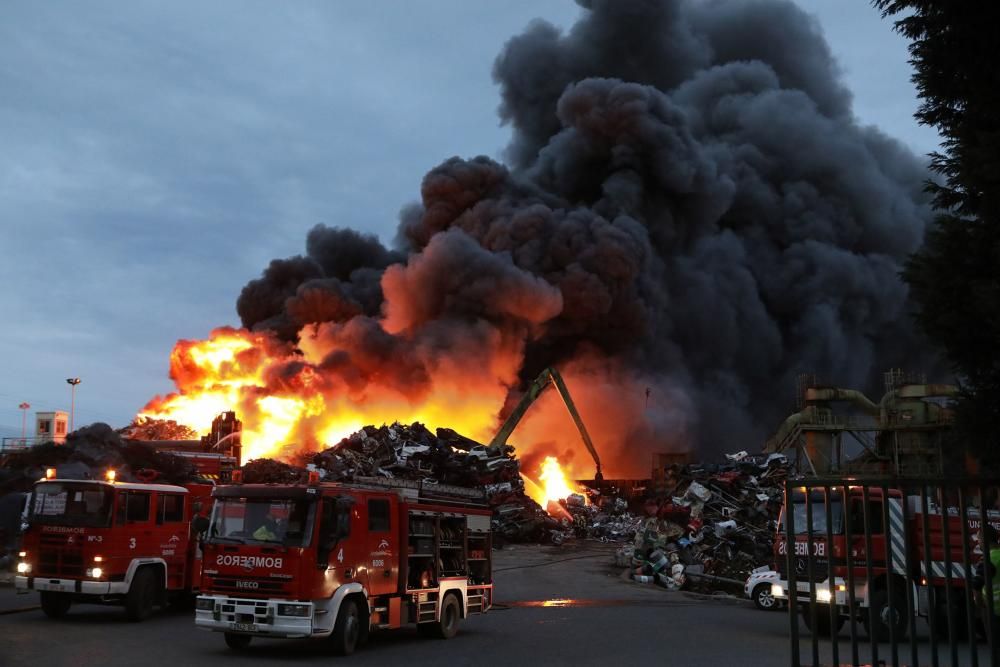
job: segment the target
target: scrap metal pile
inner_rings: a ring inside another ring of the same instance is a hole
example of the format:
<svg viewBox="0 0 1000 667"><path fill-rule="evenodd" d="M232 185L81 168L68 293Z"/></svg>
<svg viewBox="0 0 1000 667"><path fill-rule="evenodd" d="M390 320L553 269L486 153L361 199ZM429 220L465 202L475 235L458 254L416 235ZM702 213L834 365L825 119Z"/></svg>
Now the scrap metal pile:
<svg viewBox="0 0 1000 667"><path fill-rule="evenodd" d="M120 481L136 481L134 472L150 470L156 472L158 480L168 483L183 483L199 478L195 466L187 459L160 451L140 441L128 440L105 423L95 423L70 433L63 444L49 443L6 454L0 470L0 494L29 491L35 481L44 476L46 467L57 467L61 478L101 479L107 469L115 469Z"/></svg>
<svg viewBox="0 0 1000 667"><path fill-rule="evenodd" d="M447 428L439 428L432 432L419 422L408 425L395 423L389 426L366 426L327 450L299 458L300 469L317 469L326 480L347 481L361 477L388 477L484 489L494 514L493 525L496 542L536 542L560 544L571 536L623 540L632 539L637 521L627 513L624 503L611 504L607 510L598 510L579 496L569 502L573 512L563 510L558 518L547 512L526 494L514 448L507 446L494 454L484 445ZM244 469L244 481L285 481L296 474L294 468L269 461L251 461Z"/></svg>
<svg viewBox="0 0 1000 667"><path fill-rule="evenodd" d="M243 480L248 483L274 482L287 483L302 479L308 470L318 471L324 480L349 482L358 478L372 477L395 478L484 489L494 513L493 527L498 541L553 541L553 535L561 535L565 527L525 494L518 461L509 446L496 453L490 453L486 446L449 429L440 428L432 432L419 422L408 425L394 423L388 426L366 426L324 451L299 456L295 466L268 459L259 459L248 462L243 469Z"/></svg>
<svg viewBox="0 0 1000 667"><path fill-rule="evenodd" d="M550 503L548 510L550 514L560 517L561 531L553 531L550 540L559 545L569 538L595 539L604 542L631 542L642 525L642 519L629 512L628 503L621 497L602 496L599 492L592 491L586 496L579 494L573 494L557 503Z"/></svg>
<svg viewBox="0 0 1000 667"><path fill-rule="evenodd" d="M728 463L720 465L700 464L674 468L668 471L663 493L646 501L646 514L632 544L621 548L616 555L616 565L629 568L633 580L645 583L655 583L670 589L716 590L720 585L741 585L754 568L771 562L776 523L782 503L783 485L788 473L788 461L784 455L776 454L766 458L749 456L746 452L727 455Z"/></svg>

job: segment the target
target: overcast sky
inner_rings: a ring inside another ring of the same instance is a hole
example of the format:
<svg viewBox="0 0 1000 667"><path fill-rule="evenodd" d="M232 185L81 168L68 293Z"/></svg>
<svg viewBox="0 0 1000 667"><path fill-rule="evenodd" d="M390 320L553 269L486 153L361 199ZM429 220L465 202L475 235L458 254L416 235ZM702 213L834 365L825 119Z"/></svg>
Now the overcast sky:
<svg viewBox="0 0 1000 667"><path fill-rule="evenodd" d="M0 332L0 428L20 430L20 401L39 409L69 409L67 377L78 376L76 424L103 421L122 426L152 395L169 391L168 364L171 347L178 338L203 338L214 326L239 324L234 305L240 288L272 259L302 252L306 230L318 223L355 227L391 241L400 207L418 198L423 173L447 157L485 154L498 159L509 133L497 120L498 95L489 71L504 42L537 16L565 29L581 10L572 0L365 2L191 2L7 0L0 8L0 195L0 311L5 317ZM935 148L937 136L911 119L917 105L904 43L864 0L799 0L801 6L816 15L854 95L855 114L924 154Z"/></svg>

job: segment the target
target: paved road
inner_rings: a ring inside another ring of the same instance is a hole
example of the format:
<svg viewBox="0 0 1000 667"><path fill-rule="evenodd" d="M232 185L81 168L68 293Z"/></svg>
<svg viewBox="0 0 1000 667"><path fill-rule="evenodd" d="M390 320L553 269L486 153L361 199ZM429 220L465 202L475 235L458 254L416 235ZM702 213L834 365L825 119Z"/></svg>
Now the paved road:
<svg viewBox="0 0 1000 667"><path fill-rule="evenodd" d="M501 552L496 559L497 607L487 615L466 620L455 640L423 640L411 629L375 634L369 644L349 659L352 665L402 664L417 665L575 665L713 665L784 666L789 664L788 623L786 614L758 612L746 601L686 595L622 580L610 566L610 548L595 543L566 548L517 547ZM34 596L15 596L11 589L0 589L0 663L3 667L126 664L154 667L217 663L221 665L326 664L332 659L322 641L254 640L253 651L239 656L226 650L221 635L194 630L190 612L163 612L143 624L128 624L118 608L76 606L65 619L54 623L37 610L5 615L1 610L31 601ZM809 662L808 644L803 643L803 662Z"/></svg>

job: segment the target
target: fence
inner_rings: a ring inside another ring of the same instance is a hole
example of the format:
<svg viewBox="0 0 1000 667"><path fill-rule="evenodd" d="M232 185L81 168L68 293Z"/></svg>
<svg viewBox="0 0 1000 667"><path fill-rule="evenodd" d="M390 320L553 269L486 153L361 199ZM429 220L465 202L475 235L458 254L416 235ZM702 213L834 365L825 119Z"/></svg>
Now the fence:
<svg viewBox="0 0 1000 667"><path fill-rule="evenodd" d="M0 440L0 452L7 452L25 450L38 445L54 441L53 436L30 436L28 437L5 437ZM56 441L61 442L62 438Z"/></svg>
<svg viewBox="0 0 1000 667"><path fill-rule="evenodd" d="M995 510L1000 480L939 478L862 480L813 478L787 481L777 544L780 582L774 592L788 597L792 665L850 664L937 665L943 664L998 665L999 640L996 614L1000 613L1000 573L995 580L988 564L1000 562L1000 548L995 533L981 528L984 524L1000 530L1000 512ZM800 617L806 631L800 633Z"/></svg>

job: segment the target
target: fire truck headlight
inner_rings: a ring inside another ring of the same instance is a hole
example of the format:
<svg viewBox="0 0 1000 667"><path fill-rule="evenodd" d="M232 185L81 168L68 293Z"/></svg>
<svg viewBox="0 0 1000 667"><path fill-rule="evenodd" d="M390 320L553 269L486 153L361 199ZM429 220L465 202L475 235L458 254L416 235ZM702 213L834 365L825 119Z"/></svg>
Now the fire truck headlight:
<svg viewBox="0 0 1000 667"><path fill-rule="evenodd" d="M31 564L23 561L17 564L16 570L18 574L27 574L31 572Z"/></svg>
<svg viewBox="0 0 1000 667"><path fill-rule="evenodd" d="M102 568L98 567L87 569L86 573L88 577L96 578L100 578L102 576L103 572Z"/></svg>
<svg viewBox="0 0 1000 667"><path fill-rule="evenodd" d="M214 599L210 598L199 597L196 602L196 609L204 611L212 611L214 608Z"/></svg>
<svg viewBox="0 0 1000 667"><path fill-rule="evenodd" d="M278 607L277 614L283 616L308 617L311 613L311 605L301 604L279 604Z"/></svg>
<svg viewBox="0 0 1000 667"><path fill-rule="evenodd" d="M782 584L774 583L771 586L771 593L773 597L780 598L784 598L784 591L781 585Z"/></svg>
<svg viewBox="0 0 1000 667"><path fill-rule="evenodd" d="M818 589L816 592L816 598L818 602L823 603L828 603L832 600L832 595L828 589Z"/></svg>

